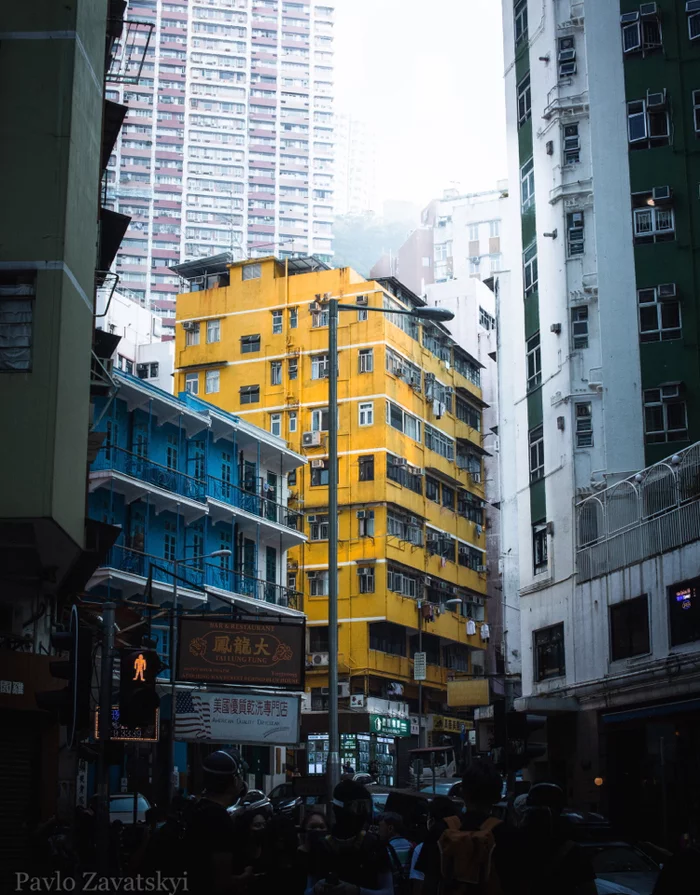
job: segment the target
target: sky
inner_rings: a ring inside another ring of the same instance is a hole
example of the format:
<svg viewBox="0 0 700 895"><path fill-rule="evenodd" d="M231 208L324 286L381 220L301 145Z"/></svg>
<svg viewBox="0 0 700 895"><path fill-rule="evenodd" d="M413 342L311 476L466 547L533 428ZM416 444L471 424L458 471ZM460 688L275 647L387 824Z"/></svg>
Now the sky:
<svg viewBox="0 0 700 895"><path fill-rule="evenodd" d="M452 185L467 192L494 189L497 180L506 178L505 115L503 88L503 61L500 0L335 0L336 108L364 119L378 133L378 199L405 199L422 207Z"/></svg>

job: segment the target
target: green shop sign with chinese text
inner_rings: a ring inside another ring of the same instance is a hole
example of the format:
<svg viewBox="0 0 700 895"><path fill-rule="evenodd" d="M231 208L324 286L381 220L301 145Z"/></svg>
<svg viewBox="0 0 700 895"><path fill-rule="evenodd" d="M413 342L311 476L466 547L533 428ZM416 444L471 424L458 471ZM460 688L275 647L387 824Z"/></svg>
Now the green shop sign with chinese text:
<svg viewBox="0 0 700 895"><path fill-rule="evenodd" d="M404 737L410 736L410 719L395 718L377 715L370 715L370 732L383 736Z"/></svg>

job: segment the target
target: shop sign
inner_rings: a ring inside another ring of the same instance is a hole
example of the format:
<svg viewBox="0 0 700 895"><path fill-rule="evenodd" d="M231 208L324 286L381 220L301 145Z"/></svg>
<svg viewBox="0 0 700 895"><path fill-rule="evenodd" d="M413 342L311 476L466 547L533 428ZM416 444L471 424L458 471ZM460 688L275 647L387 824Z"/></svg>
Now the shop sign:
<svg viewBox="0 0 700 895"><path fill-rule="evenodd" d="M410 720L405 718L398 718L386 717L378 715L370 715L370 731L373 733L387 736L400 737L405 737L410 736Z"/></svg>
<svg viewBox="0 0 700 895"><path fill-rule="evenodd" d="M490 700L489 693L489 680L484 678L482 679L466 679L462 680L448 681L447 686L447 704L451 707L468 707L484 705L488 705Z"/></svg>
<svg viewBox="0 0 700 895"><path fill-rule="evenodd" d="M494 716L494 706L493 704L486 706L481 706L474 709L474 717L475 721L486 721L493 720Z"/></svg>
<svg viewBox="0 0 700 895"><path fill-rule="evenodd" d="M419 681L425 681L427 677L427 652L418 652L414 654L414 680Z"/></svg>
<svg viewBox="0 0 700 895"><path fill-rule="evenodd" d="M260 685L286 689L303 690L305 661L305 628L303 624L262 623L247 621L220 621L197 618L182 618L180 622L177 663L177 680L204 683L214 683Z"/></svg>
<svg viewBox="0 0 700 895"><path fill-rule="evenodd" d="M472 721L444 716L435 715L433 718L432 730L450 733L461 733L463 729L468 730L473 729L474 725Z"/></svg>
<svg viewBox="0 0 700 895"><path fill-rule="evenodd" d="M157 742L159 738L159 709L154 707L153 722L143 727L129 727L120 723L119 706L113 706L111 714L111 725L110 740L120 742ZM99 723L99 715L100 711L99 706L95 712L95 726L94 733L95 739L100 740Z"/></svg>
<svg viewBox="0 0 700 895"><path fill-rule="evenodd" d="M258 694L205 692L201 691L179 691L177 695L175 723L175 735L178 740L202 742L294 745L299 741L300 698L296 696L262 696Z"/></svg>
<svg viewBox="0 0 700 895"><path fill-rule="evenodd" d="M418 736L420 731L419 722L419 718L415 715L410 715L410 731L412 736Z"/></svg>

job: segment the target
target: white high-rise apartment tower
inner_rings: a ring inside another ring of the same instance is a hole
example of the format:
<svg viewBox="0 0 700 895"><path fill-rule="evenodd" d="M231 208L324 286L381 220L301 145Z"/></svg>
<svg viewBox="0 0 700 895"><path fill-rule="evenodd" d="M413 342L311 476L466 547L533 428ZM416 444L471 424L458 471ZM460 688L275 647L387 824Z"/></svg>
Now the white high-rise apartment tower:
<svg viewBox="0 0 700 895"><path fill-rule="evenodd" d="M117 270L125 287L162 313L164 327L174 331L176 293L180 282L168 267L183 261L233 250L237 257L304 252L330 261L332 252L334 129L333 124L333 1L317 4L298 0L129 0L128 18L155 23L141 79L137 86L124 85L110 92L111 99L128 101L129 108L108 172L107 196L113 209L132 217L117 260Z"/></svg>
<svg viewBox="0 0 700 895"><path fill-rule="evenodd" d="M377 199L377 147L375 133L365 122L347 113L335 113L335 140L336 148L335 191L334 195L336 215L359 214L376 211Z"/></svg>

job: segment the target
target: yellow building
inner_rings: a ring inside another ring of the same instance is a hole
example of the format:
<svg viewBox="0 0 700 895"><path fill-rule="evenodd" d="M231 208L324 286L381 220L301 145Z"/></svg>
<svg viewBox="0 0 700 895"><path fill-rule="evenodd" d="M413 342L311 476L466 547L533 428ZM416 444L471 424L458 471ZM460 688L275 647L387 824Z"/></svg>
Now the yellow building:
<svg viewBox="0 0 700 895"><path fill-rule="evenodd" d="M289 554L289 583L304 593L303 605L308 617L308 691L311 710L327 708L328 522L327 400L328 332L324 298L329 295L358 306L356 311L340 311L338 335L339 361L339 665L341 705L388 715L389 696L400 702L399 715L417 711L418 688L413 679L413 657L421 625L428 673L422 689L424 714L443 712L448 678L455 672L472 672L472 653L484 650L486 576L480 364L453 341L445 327L402 316L366 312L364 306L411 308L424 302L392 278L370 283L351 269L330 269L314 259L279 260L269 258L227 266L198 262L179 266L194 291L177 296L175 392L188 389L288 441L291 448L307 455L308 465L288 481L291 498L305 514L309 542ZM341 731L360 733L355 722Z"/></svg>

